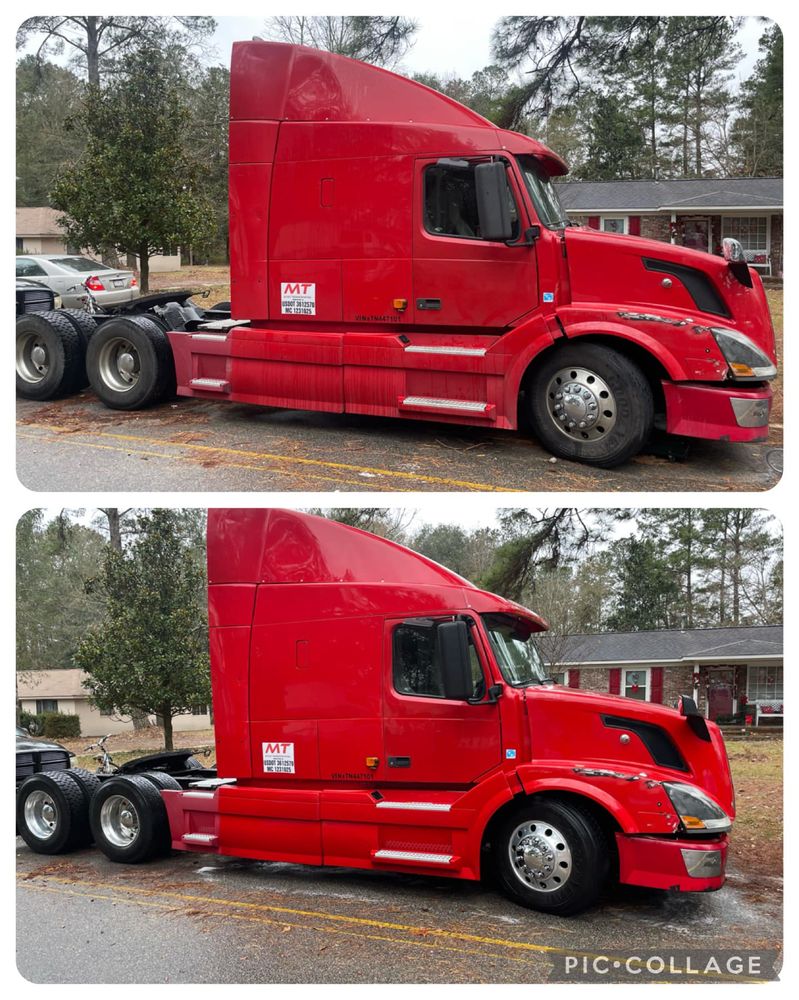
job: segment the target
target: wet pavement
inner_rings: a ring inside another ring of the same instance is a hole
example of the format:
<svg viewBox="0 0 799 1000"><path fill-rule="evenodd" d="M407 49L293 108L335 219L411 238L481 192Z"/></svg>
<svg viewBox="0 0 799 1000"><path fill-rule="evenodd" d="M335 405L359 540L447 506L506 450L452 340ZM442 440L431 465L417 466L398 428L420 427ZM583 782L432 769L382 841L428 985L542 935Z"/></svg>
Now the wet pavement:
<svg viewBox="0 0 799 1000"><path fill-rule="evenodd" d="M144 412L123 413L106 409L89 390L76 396L48 403L17 401L17 471L22 484L38 491L339 491L343 492L462 491L514 492L519 491L762 491L780 481L783 453L776 430L770 443L750 445L655 437L647 451L617 470L602 470L554 458L526 433L359 416L272 409L186 399L165 403Z"/></svg>
<svg viewBox="0 0 799 1000"><path fill-rule="evenodd" d="M113 865L94 849L54 858L34 854L17 838L17 930L18 970L30 981L40 983L262 982L357 983L529 983L580 979L580 971L564 973L566 958L667 954L688 949L719 954L721 949L778 950L782 939L781 881L758 885L758 895L748 894L749 880L733 871L723 891L706 894L679 894L615 887L590 912L565 920L513 905L489 885L438 878L246 861L213 855L179 854L142 866ZM702 971L691 982L731 981L735 975ZM640 981L640 976L611 969L601 981Z"/></svg>

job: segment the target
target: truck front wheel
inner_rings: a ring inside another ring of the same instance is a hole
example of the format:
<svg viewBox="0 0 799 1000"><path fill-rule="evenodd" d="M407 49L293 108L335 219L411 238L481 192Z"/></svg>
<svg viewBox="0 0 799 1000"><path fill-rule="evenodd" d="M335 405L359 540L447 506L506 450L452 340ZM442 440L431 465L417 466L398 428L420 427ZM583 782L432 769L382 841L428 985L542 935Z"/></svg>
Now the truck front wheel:
<svg viewBox="0 0 799 1000"><path fill-rule="evenodd" d="M174 364L168 339L161 326L148 316L118 317L103 323L90 339L86 355L86 367L91 386L99 398L110 408L124 410L141 409L158 402L175 392L175 377Z"/></svg>
<svg viewBox="0 0 799 1000"><path fill-rule="evenodd" d="M91 828L96 845L112 861L126 863L139 863L169 852L171 845L167 812L159 790L145 776L127 775L105 780L92 798L89 814Z"/></svg>
<svg viewBox="0 0 799 1000"><path fill-rule="evenodd" d="M617 466L637 454L651 434L654 416L653 396L648 380L640 368L622 354L601 344L578 342L566 344L546 357L536 366L529 383L529 414L534 432L543 445L557 456L605 468Z"/></svg>
<svg viewBox="0 0 799 1000"><path fill-rule="evenodd" d="M601 828L591 813L567 802L555 799L544 799L531 802L510 814L499 830L493 847L497 873L501 887L511 899L529 908L564 916L573 915L586 909L596 901L606 880L609 867L608 851L605 838Z"/></svg>

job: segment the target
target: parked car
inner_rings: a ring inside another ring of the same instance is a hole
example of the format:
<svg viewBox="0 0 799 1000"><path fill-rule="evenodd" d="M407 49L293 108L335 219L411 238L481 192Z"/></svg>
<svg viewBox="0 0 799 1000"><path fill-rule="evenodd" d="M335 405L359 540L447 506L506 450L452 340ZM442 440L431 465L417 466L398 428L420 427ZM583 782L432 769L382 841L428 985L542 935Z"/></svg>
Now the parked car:
<svg viewBox="0 0 799 1000"><path fill-rule="evenodd" d="M16 315L20 316L26 313L48 311L62 308L62 298L45 285L35 280L17 277L16 282Z"/></svg>
<svg viewBox="0 0 799 1000"><path fill-rule="evenodd" d="M73 754L61 745L52 741L32 736L26 729L16 727L16 783L17 787L27 778L38 773L70 769Z"/></svg>
<svg viewBox="0 0 799 1000"><path fill-rule="evenodd" d="M45 285L61 296L66 308L82 308L86 299L86 285L98 306L106 307L129 302L139 297L140 291L135 275L130 270L119 270L81 255L60 254L56 255L21 255L16 258L16 278L31 278Z"/></svg>

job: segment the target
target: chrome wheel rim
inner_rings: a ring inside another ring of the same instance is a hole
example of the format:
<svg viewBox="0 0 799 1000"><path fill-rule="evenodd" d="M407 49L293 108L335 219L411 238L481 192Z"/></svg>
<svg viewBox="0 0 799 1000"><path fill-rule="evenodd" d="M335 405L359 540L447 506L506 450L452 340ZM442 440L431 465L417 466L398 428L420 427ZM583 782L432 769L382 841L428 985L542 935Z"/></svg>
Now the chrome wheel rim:
<svg viewBox="0 0 799 1000"><path fill-rule="evenodd" d="M47 793L41 790L37 790L30 793L26 799L24 807L24 816L26 827L37 839L46 840L53 836L57 828L58 822L58 810L52 797Z"/></svg>
<svg viewBox="0 0 799 1000"><path fill-rule="evenodd" d="M596 373L586 368L575 366L559 370L549 382L546 395L547 409L553 424L569 439L577 441L592 441L607 437L615 425L617 418L617 409L615 397L608 383Z"/></svg>
<svg viewBox="0 0 799 1000"><path fill-rule="evenodd" d="M98 362L98 372L103 382L110 388L118 392L126 392L133 388L138 382L140 375L140 358L136 347L127 339L120 337L113 337L104 343L99 351Z"/></svg>
<svg viewBox="0 0 799 1000"><path fill-rule="evenodd" d="M552 892L564 886L572 875L572 854L566 839L552 824L539 820L526 821L515 828L511 836L508 849L512 870L523 885L538 892Z"/></svg>
<svg viewBox="0 0 799 1000"><path fill-rule="evenodd" d="M26 383L37 384L47 377L50 369L50 357L46 344L35 332L18 335L16 343L16 372Z"/></svg>
<svg viewBox="0 0 799 1000"><path fill-rule="evenodd" d="M139 834L140 829L139 818L136 808L124 795L115 794L108 797L101 806L100 819L101 828L104 836L109 843L116 847L125 848L133 844Z"/></svg>

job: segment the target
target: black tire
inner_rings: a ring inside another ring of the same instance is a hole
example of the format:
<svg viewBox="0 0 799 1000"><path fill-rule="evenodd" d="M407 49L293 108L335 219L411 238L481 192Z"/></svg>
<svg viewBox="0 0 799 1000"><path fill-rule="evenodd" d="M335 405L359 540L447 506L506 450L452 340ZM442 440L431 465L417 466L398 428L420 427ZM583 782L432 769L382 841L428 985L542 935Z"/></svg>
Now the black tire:
<svg viewBox="0 0 799 1000"><path fill-rule="evenodd" d="M168 853L172 846L166 809L159 790L152 781L142 775L127 775L111 778L102 782L99 791L93 796L89 813L91 828L97 847L112 861L131 864L140 863ZM132 827L115 821L113 816L122 812L130 812L136 832L127 843L123 831Z"/></svg>
<svg viewBox="0 0 799 1000"><path fill-rule="evenodd" d="M164 790L180 790L181 786L177 780L171 775L165 772L155 771L144 771L139 776L144 778L151 782L157 789Z"/></svg>
<svg viewBox="0 0 799 1000"><path fill-rule="evenodd" d="M18 789L16 814L17 828L25 843L36 853L49 855L62 854L89 844L92 840L88 822L88 802L78 779L70 776L68 771L57 771L31 776ZM49 823L51 831L48 835L42 835Z"/></svg>
<svg viewBox="0 0 799 1000"><path fill-rule="evenodd" d="M529 908L562 916L569 916L585 910L596 901L607 879L609 868L609 851L604 833L596 819L588 810L556 798L540 798L528 802L514 811L501 823L493 840L494 862L498 881L503 891L516 902ZM540 858L542 866L537 877L534 868L524 865L518 852L526 844L533 858ZM511 856L520 860L515 864Z"/></svg>
<svg viewBox="0 0 799 1000"><path fill-rule="evenodd" d="M90 339L97 328L97 323L93 316L84 310L74 309L62 309L58 311L59 315L69 321L81 338L84 350L84 355ZM89 381L84 362L82 376L76 387L78 391L85 388L89 385Z"/></svg>
<svg viewBox="0 0 799 1000"><path fill-rule="evenodd" d="M535 367L527 385L528 411L533 430L543 446L557 456L604 468L612 468L630 459L639 452L651 434L654 418L654 404L651 386L640 368L621 353L603 345L578 340L555 349ZM580 427L581 417L585 417L585 428ZM561 408L557 418L554 412L555 407ZM574 407L567 412L563 405ZM567 393L564 399L560 385ZM581 392L574 391L579 384Z"/></svg>
<svg viewBox="0 0 799 1000"><path fill-rule="evenodd" d="M204 765L194 756L191 756L186 759L184 766L184 770L193 770L204 769Z"/></svg>
<svg viewBox="0 0 799 1000"><path fill-rule="evenodd" d="M215 311L230 312L232 307L230 301L224 301L217 303L208 310L205 311Z"/></svg>
<svg viewBox="0 0 799 1000"><path fill-rule="evenodd" d="M168 339L162 327L150 316L127 316L113 319L102 324L90 340L86 356L86 367L91 386L100 399L110 408L122 410L144 409L174 394L176 389L174 362Z"/></svg>
<svg viewBox="0 0 799 1000"><path fill-rule="evenodd" d="M61 316L59 311L24 314L16 319L16 380L17 394L23 398L42 401L68 395L85 386L85 347L82 337L69 320Z"/></svg>

